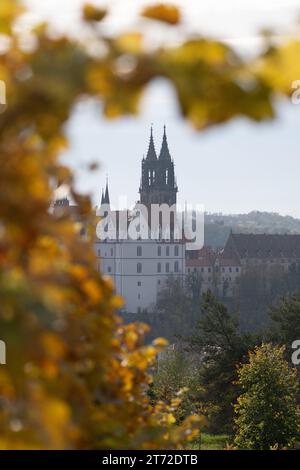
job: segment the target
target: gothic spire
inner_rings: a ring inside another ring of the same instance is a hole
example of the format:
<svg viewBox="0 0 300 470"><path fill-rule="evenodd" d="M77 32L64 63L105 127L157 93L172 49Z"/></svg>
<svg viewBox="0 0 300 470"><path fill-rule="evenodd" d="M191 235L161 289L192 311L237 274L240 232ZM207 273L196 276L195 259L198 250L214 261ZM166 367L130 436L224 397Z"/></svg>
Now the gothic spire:
<svg viewBox="0 0 300 470"><path fill-rule="evenodd" d="M159 160L171 160L171 157L168 146L166 132L166 126L164 126L164 131L162 145L161 150L159 156Z"/></svg>
<svg viewBox="0 0 300 470"><path fill-rule="evenodd" d="M102 187L101 203L102 206L104 203L104 192Z"/></svg>
<svg viewBox="0 0 300 470"><path fill-rule="evenodd" d="M156 150L155 149L153 137L153 127L151 126L150 140L149 145L148 151L147 153L146 160L157 160Z"/></svg>
<svg viewBox="0 0 300 470"><path fill-rule="evenodd" d="M103 203L109 205L110 203L109 191L108 186L108 176L106 179L106 187L104 197Z"/></svg>

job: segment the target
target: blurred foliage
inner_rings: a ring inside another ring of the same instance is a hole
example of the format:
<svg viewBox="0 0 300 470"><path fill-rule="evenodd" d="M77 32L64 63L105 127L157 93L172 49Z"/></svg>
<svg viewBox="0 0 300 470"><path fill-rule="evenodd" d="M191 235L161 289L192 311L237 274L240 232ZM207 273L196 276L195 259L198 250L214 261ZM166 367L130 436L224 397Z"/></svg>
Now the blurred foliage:
<svg viewBox="0 0 300 470"><path fill-rule="evenodd" d="M164 22L171 25L177 25L181 20L181 16L180 11L175 5L160 3L162 4L154 4L156 5L146 7L142 12L142 16L155 20Z"/></svg>
<svg viewBox="0 0 300 470"><path fill-rule="evenodd" d="M273 77L279 61L286 64L286 78L290 79L289 67L293 66L292 73L298 73L297 60L284 59L289 52L280 47L251 64L244 63L227 45L201 38L189 39L178 47L167 47L150 51L144 48L142 35L134 32L111 38L104 37L97 25L107 13L88 4L83 8L83 20L99 44L101 52L90 54L89 45L66 38L47 34L47 25L42 25L32 30L30 45L25 47L22 32L13 25L23 8L18 0L0 0L0 32L10 40L1 55L0 78L6 82L8 107L0 116L0 296L1 300L0 319L1 338L7 342L7 365L0 368L0 448L175 448L186 445L186 441L195 437L198 419L194 416L174 427L173 409L161 402L152 407L147 392L150 379L148 372L162 346L162 340L150 346L143 346L144 325L123 325L114 312L122 301L114 296L110 281L96 273L93 249L93 230L88 230L84 238L79 236L80 226L67 213L55 218L49 209L54 189L64 183L70 184L72 197L77 205L77 217L89 228L95 223L89 199L78 194L72 189L72 172L58 162L58 156L67 145L62 128L78 99L92 95L101 99L105 116L112 117L138 112L140 99L145 88L155 77L166 77L175 88L182 113L198 130L242 115L259 121L274 115L270 97L273 91L288 92L289 84L279 85ZM144 16L176 24L180 17L174 8L159 6L144 12Z"/></svg>
<svg viewBox="0 0 300 470"><path fill-rule="evenodd" d="M103 20L108 12L105 9L96 7L92 4L86 3L83 7L83 19L87 21L94 21L98 22Z"/></svg>

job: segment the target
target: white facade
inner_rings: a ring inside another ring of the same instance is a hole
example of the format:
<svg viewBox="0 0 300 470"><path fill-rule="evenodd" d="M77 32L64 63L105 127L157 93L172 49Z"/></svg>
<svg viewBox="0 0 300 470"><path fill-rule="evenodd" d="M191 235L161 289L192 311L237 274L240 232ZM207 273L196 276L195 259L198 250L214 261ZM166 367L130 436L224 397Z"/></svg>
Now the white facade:
<svg viewBox="0 0 300 470"><path fill-rule="evenodd" d="M112 277L117 294L122 296L125 301L124 311L131 313L138 313L144 311L151 311L156 303L159 290L163 287L165 282L168 277L173 276L180 278L184 283L185 269L185 246L183 242L173 241L140 240L136 241L128 240L120 240L95 241L95 249L97 258L98 268L104 274Z"/></svg>

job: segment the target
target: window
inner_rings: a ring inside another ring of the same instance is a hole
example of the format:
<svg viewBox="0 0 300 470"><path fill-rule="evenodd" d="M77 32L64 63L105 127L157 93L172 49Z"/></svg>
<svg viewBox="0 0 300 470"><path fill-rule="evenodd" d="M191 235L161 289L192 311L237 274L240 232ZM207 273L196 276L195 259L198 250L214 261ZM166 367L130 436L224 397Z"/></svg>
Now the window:
<svg viewBox="0 0 300 470"><path fill-rule="evenodd" d="M201 271L203 274L204 272L204 268L202 266Z"/></svg>
<svg viewBox="0 0 300 470"><path fill-rule="evenodd" d="M139 295L138 293L138 299L142 298L141 297L140 293Z"/></svg>
<svg viewBox="0 0 300 470"><path fill-rule="evenodd" d="M166 256L169 256L170 254L170 248L168 245L166 248Z"/></svg>
<svg viewBox="0 0 300 470"><path fill-rule="evenodd" d="M111 248L110 253L112 257L113 255L113 248Z"/></svg>
<svg viewBox="0 0 300 470"><path fill-rule="evenodd" d="M178 273L179 271L179 265L178 261L175 261L174 266L174 272Z"/></svg>
<svg viewBox="0 0 300 470"><path fill-rule="evenodd" d="M230 266L229 270L230 274L232 272L232 268Z"/></svg>
<svg viewBox="0 0 300 470"><path fill-rule="evenodd" d="M111 272L111 266L107 266L109 267L107 268L109 273Z"/></svg>
<svg viewBox="0 0 300 470"><path fill-rule="evenodd" d="M176 245L174 251L175 256L179 256L179 249L178 245Z"/></svg>
<svg viewBox="0 0 300 470"><path fill-rule="evenodd" d="M157 266L157 272L160 273L161 273L161 263L158 263Z"/></svg>
<svg viewBox="0 0 300 470"><path fill-rule="evenodd" d="M140 288L141 285L141 281L138 281L137 284Z"/></svg>
<svg viewBox="0 0 300 470"><path fill-rule="evenodd" d="M239 272L239 268L237 266L236 271L238 274Z"/></svg>
<svg viewBox="0 0 300 470"><path fill-rule="evenodd" d="M142 271L142 264L141 263L137 263L137 273L141 273Z"/></svg>
<svg viewBox="0 0 300 470"><path fill-rule="evenodd" d="M161 246L158 246L158 248L157 252L158 256L161 256Z"/></svg>
<svg viewBox="0 0 300 470"><path fill-rule="evenodd" d="M98 257L102 256L101 255L101 251L102 250L98 249Z"/></svg>
<svg viewBox="0 0 300 470"><path fill-rule="evenodd" d="M169 273L169 263L166 263L166 273Z"/></svg>
<svg viewBox="0 0 300 470"><path fill-rule="evenodd" d="M142 256L142 247L141 246L137 246L137 256Z"/></svg>
<svg viewBox="0 0 300 470"><path fill-rule="evenodd" d="M211 268L209 266L208 270L209 274L211 272Z"/></svg>

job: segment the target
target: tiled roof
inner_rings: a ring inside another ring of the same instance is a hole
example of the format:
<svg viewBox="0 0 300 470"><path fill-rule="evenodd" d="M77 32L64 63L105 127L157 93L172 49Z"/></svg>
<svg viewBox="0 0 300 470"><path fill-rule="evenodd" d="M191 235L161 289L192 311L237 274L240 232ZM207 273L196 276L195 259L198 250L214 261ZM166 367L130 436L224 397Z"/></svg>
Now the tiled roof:
<svg viewBox="0 0 300 470"><path fill-rule="evenodd" d="M207 266L210 267L214 265L216 257L216 254L211 247L206 247L206 246L202 248L203 249L192 251L187 251L186 254L186 266L189 267L203 267Z"/></svg>
<svg viewBox="0 0 300 470"><path fill-rule="evenodd" d="M260 234L231 234L224 249L224 257L231 258L237 256L241 259L245 259L249 258L256 259L264 259L271 258L280 259L285 258L300 259L300 235Z"/></svg>
<svg viewBox="0 0 300 470"><path fill-rule="evenodd" d="M222 255L224 254L221 254L219 258L219 263L220 267L233 267L240 266L241 264L239 260L236 256L231 258L227 258Z"/></svg>

